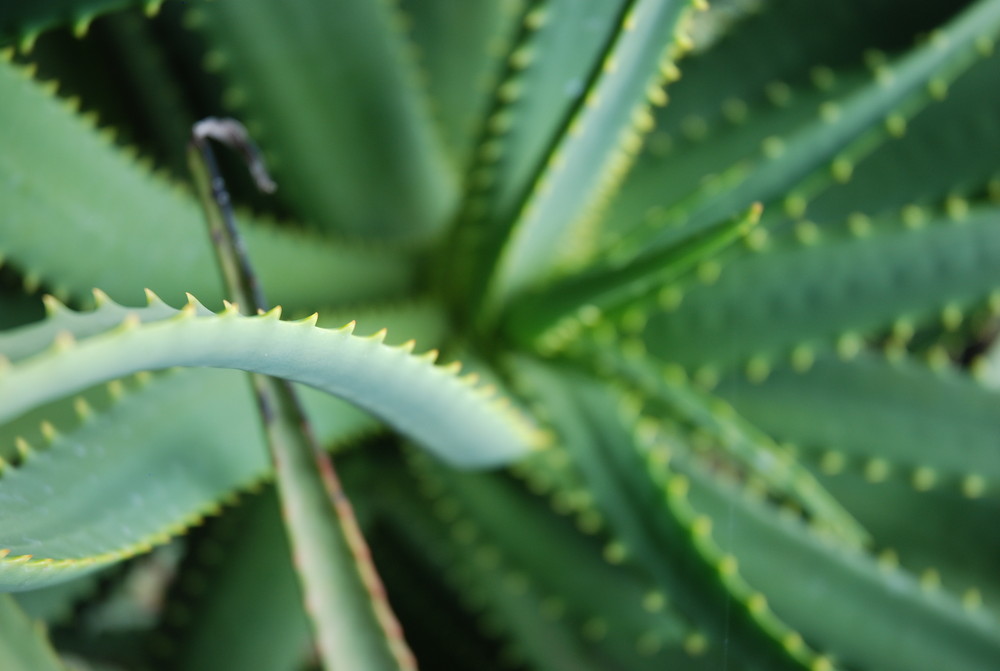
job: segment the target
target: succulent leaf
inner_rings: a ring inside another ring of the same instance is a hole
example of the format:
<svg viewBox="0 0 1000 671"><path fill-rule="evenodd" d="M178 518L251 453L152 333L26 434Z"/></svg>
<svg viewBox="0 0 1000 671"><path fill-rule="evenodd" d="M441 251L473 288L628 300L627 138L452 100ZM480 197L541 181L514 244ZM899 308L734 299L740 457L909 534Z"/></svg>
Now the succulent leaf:
<svg viewBox="0 0 1000 671"><path fill-rule="evenodd" d="M0 664L11 671L59 671L66 668L59 660L54 651L44 636L43 631L32 623L9 594L0 594Z"/></svg>
<svg viewBox="0 0 1000 671"><path fill-rule="evenodd" d="M426 99L417 85L415 67L389 2L353 1L332 6L298 0L277 5L258 0L236 4L212 3L197 7L191 21L213 41L215 59L223 61L235 84L228 96L232 104L253 109L247 120L263 148L274 156L269 162L283 188L300 204L307 219L323 229L359 236L419 240L439 233L456 204L456 177L445 161L443 147L430 124ZM325 64L317 69L314 58Z"/></svg>
<svg viewBox="0 0 1000 671"><path fill-rule="evenodd" d="M210 302L223 298L212 260L211 248L196 200L184 188L149 174L81 119L74 117L68 103L52 97L30 78L28 69L0 62L0 96L9 101L4 110L9 121L0 131L4 151L0 159L0 190L5 206L5 225L0 228L0 248L6 259L50 286L63 297L83 297L99 286L120 301L140 301L144 285L174 301L193 289ZM400 253L340 245L307 234L258 223L247 226L247 244L273 300L284 302L291 309L321 302L356 301L401 294L412 280L411 266ZM354 274L372 272L375 293L349 280ZM123 261L111 268L102 260L114 257ZM61 243L54 249L50 243L54 235ZM64 199L71 199L74 206L66 208Z"/></svg>

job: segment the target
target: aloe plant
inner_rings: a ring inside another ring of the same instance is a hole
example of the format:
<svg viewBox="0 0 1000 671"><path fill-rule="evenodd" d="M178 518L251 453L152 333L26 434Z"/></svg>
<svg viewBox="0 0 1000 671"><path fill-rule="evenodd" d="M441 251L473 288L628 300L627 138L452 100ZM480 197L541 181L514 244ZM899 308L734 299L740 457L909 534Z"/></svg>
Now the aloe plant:
<svg viewBox="0 0 1000 671"><path fill-rule="evenodd" d="M1000 357L992 343L1000 316L1000 127L1000 0L979 0L919 9L898 0L776 0L750 4L639 0L168 2L54 0L0 8L0 254L0 589L0 664L5 669L343 669L422 668L994 670L999 659ZM224 113L244 121L280 186L266 199L224 163L255 274L275 310L243 315L220 271L183 152L195 120ZM327 510L293 411L261 416L248 372L294 382L319 444L332 453L347 494L325 482L335 508L351 500L372 552Z"/></svg>

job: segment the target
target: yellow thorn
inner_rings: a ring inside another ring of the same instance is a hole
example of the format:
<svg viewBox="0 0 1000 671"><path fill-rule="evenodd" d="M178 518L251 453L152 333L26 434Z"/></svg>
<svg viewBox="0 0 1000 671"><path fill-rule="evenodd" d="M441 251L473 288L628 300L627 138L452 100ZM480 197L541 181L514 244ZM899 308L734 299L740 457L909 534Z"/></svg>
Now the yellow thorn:
<svg viewBox="0 0 1000 671"><path fill-rule="evenodd" d="M21 436L17 436L15 439L15 448L22 462L26 461L34 454L34 450L30 444Z"/></svg>
<svg viewBox="0 0 1000 671"><path fill-rule="evenodd" d="M890 465L885 459L873 458L868 461L864 470L864 475L865 479L872 483L877 483L885 481L889 474L891 469Z"/></svg>
<svg viewBox="0 0 1000 671"><path fill-rule="evenodd" d="M937 475L935 471L928 467L919 467L914 472L912 478L912 486L918 491L927 491L933 488L936 483Z"/></svg>
<svg viewBox="0 0 1000 671"><path fill-rule="evenodd" d="M885 127L888 133L893 137L898 139L902 137L906 134L907 126L907 122L905 117L899 114L892 114L885 118Z"/></svg>
<svg viewBox="0 0 1000 671"><path fill-rule="evenodd" d="M54 296L50 294L46 294L42 296L42 300L45 310L46 316L50 318L62 311L66 310L66 306Z"/></svg>
<svg viewBox="0 0 1000 671"><path fill-rule="evenodd" d="M154 292L150 288L145 288L144 291L145 297L147 301L147 305L159 304L163 303L162 299Z"/></svg>
<svg viewBox="0 0 1000 671"><path fill-rule="evenodd" d="M162 6L164 0L149 0L144 7L144 11L147 17L151 18L156 16L159 12Z"/></svg>
<svg viewBox="0 0 1000 671"><path fill-rule="evenodd" d="M826 656L819 656L815 658L810 666L810 671L834 671L835 668L832 660Z"/></svg>
<svg viewBox="0 0 1000 671"><path fill-rule="evenodd" d="M768 609L767 600L763 593L757 592L750 595L746 602L747 608L751 615L758 616L765 614Z"/></svg>
<svg viewBox="0 0 1000 671"><path fill-rule="evenodd" d="M877 562L879 569L885 572L890 572L895 570L899 564L899 558L895 551L890 548L887 548L878 554Z"/></svg>
<svg viewBox="0 0 1000 671"><path fill-rule="evenodd" d="M764 382L769 376L771 372L771 367L766 358L760 356L756 356L751 358L747 364L745 372L748 380L754 384L759 384Z"/></svg>
<svg viewBox="0 0 1000 671"><path fill-rule="evenodd" d="M980 591L974 588L967 589L962 597L962 606L968 611L977 611L982 605L982 597Z"/></svg>
<svg viewBox="0 0 1000 671"><path fill-rule="evenodd" d="M721 576L728 577L735 576L738 572L738 562L735 556L726 554L719 562L717 568L717 569Z"/></svg>
<svg viewBox="0 0 1000 671"><path fill-rule="evenodd" d="M53 424L47 420L43 420L40 424L40 432L47 443L51 444L59 437L59 433Z"/></svg>
<svg viewBox="0 0 1000 671"><path fill-rule="evenodd" d="M984 478L978 475L969 475L962 479L961 487L962 493L970 499L974 499L982 497L985 492L987 486Z"/></svg>
<svg viewBox="0 0 1000 671"><path fill-rule="evenodd" d="M119 400L125 395L125 387L121 380L117 380L112 380L107 383L107 390L110 398L114 400Z"/></svg>
<svg viewBox="0 0 1000 671"><path fill-rule="evenodd" d="M825 475L837 475L843 471L845 464L845 459L843 454L839 452L831 450L824 453L820 463L820 468Z"/></svg>
<svg viewBox="0 0 1000 671"><path fill-rule="evenodd" d="M73 405L75 413L80 420L87 420L93 416L93 409L84 397L78 396L73 399Z"/></svg>
<svg viewBox="0 0 1000 671"><path fill-rule="evenodd" d="M921 589L927 592L933 591L939 588L941 580L940 575L936 569L928 568L921 575L919 581Z"/></svg>
<svg viewBox="0 0 1000 671"><path fill-rule="evenodd" d="M89 30L90 26L93 20L93 16L84 16L76 20L73 24L72 31L75 38L80 39L85 38Z"/></svg>
<svg viewBox="0 0 1000 671"><path fill-rule="evenodd" d="M698 632L694 632L685 637L682 645L685 652L692 657L696 657L702 655L707 649L708 645L708 641L704 634Z"/></svg>

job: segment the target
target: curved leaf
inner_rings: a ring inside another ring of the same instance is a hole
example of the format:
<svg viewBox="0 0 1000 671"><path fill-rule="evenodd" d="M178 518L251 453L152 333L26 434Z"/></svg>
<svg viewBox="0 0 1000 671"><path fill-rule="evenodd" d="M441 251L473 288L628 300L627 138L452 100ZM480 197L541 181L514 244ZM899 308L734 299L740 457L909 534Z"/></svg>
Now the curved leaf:
<svg viewBox="0 0 1000 671"><path fill-rule="evenodd" d="M58 339L48 351L11 366L0 378L0 420L7 420L33 407L103 381L138 371L183 366L235 368L300 382L341 397L390 422L396 428L455 463L481 466L513 459L530 449L541 438L520 416L470 389L471 382L432 365L431 356L413 357L406 346L393 348L383 345L381 334L363 339L351 335L352 324L334 331L315 328L311 319L293 323L279 321L280 309L257 317L242 317L232 308L218 316L198 316L200 306L192 302L168 319L142 324L140 308L129 313L118 327L72 345ZM94 319L103 319L102 310L97 310Z"/></svg>

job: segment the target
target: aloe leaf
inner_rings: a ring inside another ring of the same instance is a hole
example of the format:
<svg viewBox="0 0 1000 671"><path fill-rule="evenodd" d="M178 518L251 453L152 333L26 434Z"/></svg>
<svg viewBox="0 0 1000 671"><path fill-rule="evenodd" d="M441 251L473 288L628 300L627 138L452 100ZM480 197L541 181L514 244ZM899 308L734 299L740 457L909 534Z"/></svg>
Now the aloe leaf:
<svg viewBox="0 0 1000 671"><path fill-rule="evenodd" d="M55 420L42 442L32 441L20 464L0 475L0 496L7 502L3 520L4 533L0 545L11 551L7 556L34 555L26 568L4 573L10 566L2 568L4 588L32 588L63 581L109 563L140 553L181 533L234 494L267 476L270 471L262 434L253 420L255 403L244 375L227 370L182 370L127 386L117 381L108 387L113 401L83 406L84 416L68 424ZM344 441L374 430L373 421L350 406L331 404L332 397L306 388L303 400L316 419L315 432L324 444ZM76 503L64 505L52 500L48 491L62 491ZM150 486L150 463L159 478L157 486ZM31 528L47 530L41 538ZM53 559L71 557L63 563Z"/></svg>
<svg viewBox="0 0 1000 671"><path fill-rule="evenodd" d="M742 216L691 236L675 245L643 256L624 266L597 266L590 270L565 278L519 299L507 319L515 336L527 342L537 339L544 349L557 349L557 343L567 335L575 335L574 321L597 321L610 312L659 290L665 285L685 275L695 264L708 258L737 239L745 237L759 220L761 210L759 203Z"/></svg>
<svg viewBox="0 0 1000 671"><path fill-rule="evenodd" d="M99 286L123 302L141 299L141 287L147 286L175 299L187 291L197 291L208 300L222 300L221 284L215 275L211 248L196 200L183 189L148 174L84 121L74 117L68 103L55 99L29 77L29 70L0 62L0 92L9 122L0 129L4 151L0 159L0 196L5 204L0 229L0 250L35 285L42 281L63 298L84 296ZM246 227L247 244L272 298L293 309L319 303L350 302L405 293L412 281L412 265L398 252L344 246L303 233L284 230L259 222ZM371 274L371 282L359 283L348 278ZM50 245L56 235L61 245Z"/></svg>
<svg viewBox="0 0 1000 671"><path fill-rule="evenodd" d="M994 619L1000 618L1000 583L996 570L1000 555L1000 534L995 533L993 521L1000 512L1000 505L995 497L971 499L945 486L921 481L913 482L903 474L890 473L885 480L872 481L865 463L853 463L848 460L842 471L821 477L823 484L871 531L881 566L888 568L896 564L916 577L930 590L941 587L960 597L963 607L972 613L984 607ZM803 450L803 459L807 461L822 454ZM815 465L818 471L832 464L820 458Z"/></svg>
<svg viewBox="0 0 1000 671"><path fill-rule="evenodd" d="M740 416L723 401L699 391L690 384L683 372L675 367L662 367L648 357L606 355L594 349L578 355L581 359L591 361L608 375L625 380L630 388L649 406L647 412L679 422L702 438L707 437L741 469L765 484L770 492L790 500L807 512L813 525L833 535L841 542L854 547L863 547L869 540L869 534L836 499L823 488L808 470L783 450L767 435Z"/></svg>
<svg viewBox="0 0 1000 671"><path fill-rule="evenodd" d="M181 568L178 585L211 583L212 588L201 593L176 597L166 605L166 619L175 624L175 630L162 633L168 637L169 648L162 667L207 671L224 667L255 669L262 671L289 671L300 667L308 652L310 643L309 623L301 607L301 598L274 492L270 488L259 495L244 497L237 509L210 523L198 537Z"/></svg>
<svg viewBox="0 0 1000 671"><path fill-rule="evenodd" d="M867 222L861 228L854 219L838 230L833 228L800 227L798 238L787 236L754 251L731 252L716 262L715 269L725 268L720 275L709 273L704 281L675 286L673 299L648 317L644 339L654 355L693 368L707 368L718 372L745 364L757 380L766 376L769 368L790 361L806 369L815 352L838 345L848 356L863 336L900 323L902 328L941 319L946 312L961 321L964 311L985 301L997 285L995 268L1000 258L1000 238L996 224L1000 212L995 208L982 208L962 215L958 220L943 215L917 225L896 217Z"/></svg>
<svg viewBox="0 0 1000 671"><path fill-rule="evenodd" d="M983 611L968 612L956 597L942 590L929 589L906 571L882 568L872 555L833 545L810 533L798 520L780 516L764 502L751 500L711 475L694 468L686 468L691 484L691 505L726 530L713 534L719 544L734 555L746 579L767 596L766 608L772 608L780 616L795 622L805 637L819 642L847 664L862 663L900 671L936 670L941 668L985 671L993 667L1000 653L1000 643L995 620Z"/></svg>
<svg viewBox="0 0 1000 671"><path fill-rule="evenodd" d="M479 215L491 225L501 227L517 210L517 201L529 187L533 175L544 162L546 152L585 92L590 73L601 61L602 53L619 28L620 15L627 3L623 0L602 0L585 7L568 0L539 0L524 5L519 31L510 47L501 81L496 88L478 144L481 152L474 157L475 171L466 187L470 193L487 200Z"/></svg>
<svg viewBox="0 0 1000 671"><path fill-rule="evenodd" d="M649 454L637 444L632 421L620 416L620 399L608 387L571 369L548 367L519 358L517 371L522 385L532 390L537 398L544 398L561 440L584 475L596 505L623 546L623 552L650 573L680 611L705 633L711 646L727 640L737 656L771 669L796 669L814 662L819 657L806 646L786 646L783 641L794 632L770 613L754 607L758 599L737 573L728 569L724 554L712 543L686 498L684 478L671 478L668 485L654 478L654 470L672 472L669 453Z"/></svg>
<svg viewBox="0 0 1000 671"><path fill-rule="evenodd" d="M524 0L467 3L448 0L402 0L399 9L411 23L410 34L417 52L417 63L424 78L434 117L452 156L452 164L461 168L468 164L478 123L486 110L489 92L495 83L507 42L513 38ZM453 56L461 52L461 59Z"/></svg>
<svg viewBox="0 0 1000 671"><path fill-rule="evenodd" d="M575 257L578 261L590 252L585 242L587 235L580 225L607 198L637 152L648 115L648 91L663 79L660 70L665 58L675 57L670 48L685 4L676 0L639 0L624 3L615 25L615 33L602 49L579 94L531 176L526 192L514 205L508 239L497 262L490 298L502 304L519 291L548 277L559 263ZM568 245L582 248L567 250Z"/></svg>
<svg viewBox="0 0 1000 671"><path fill-rule="evenodd" d="M936 371L905 358L891 363L880 357L861 355L847 363L830 356L820 357L808 371L798 372L786 366L775 369L767 380L752 387L730 377L720 384L719 393L731 401L738 411L777 439L832 454L828 459L874 468L885 477L892 474L929 486L957 486L974 496L1000 491L1000 456L997 452L996 437L1000 431L997 391L989 390L967 376L945 370Z"/></svg>
<svg viewBox="0 0 1000 671"><path fill-rule="evenodd" d="M10 594L0 594L0 667L10 671L61 671L66 668L60 661L46 639L43 630L34 624L21 610Z"/></svg>
<svg viewBox="0 0 1000 671"><path fill-rule="evenodd" d="M99 15L127 7L143 7L148 14L155 14L164 0L38 0L30 3L5 3L0 10L0 45L14 41L18 41L22 48L30 48L39 34L45 30L66 25L72 25L77 33L85 33L90 22Z"/></svg>
<svg viewBox="0 0 1000 671"><path fill-rule="evenodd" d="M730 27L718 41L678 62L681 77L667 86L668 104L656 111L656 129L650 133L643 152L612 205L604 223L612 237L642 225L661 226L669 205L694 189L706 175L718 175L756 150L767 137L783 136L791 128L813 119L821 102L835 99L856 85L862 53L875 48L893 52L917 35L940 23L943 14L956 11L953 7L927 6L902 14L895 0L847 0L833 4L814 0L775 0L762 5ZM759 45L781 43L781 49L761 49Z"/></svg>
<svg viewBox="0 0 1000 671"><path fill-rule="evenodd" d="M235 82L229 100L247 104L246 117L258 142L273 158L268 161L277 178L306 219L327 230L341 230L357 236L422 239L439 232L452 212L457 194L455 176L446 163L444 153L415 80L415 73L388 2L353 1L332 6L298 1L275 5L269 2L209 3L199 6L192 20L213 40L212 58L222 64Z"/></svg>
<svg viewBox="0 0 1000 671"><path fill-rule="evenodd" d="M949 86L945 99L928 106L894 132L903 136L886 142L854 165L849 181L837 181L830 171L824 171L802 185L809 200L808 217L821 225L842 220L859 211L871 215L906 208L912 217L920 212L915 206L933 206L943 201L950 210L965 206L960 197L977 195L981 188L995 175L997 166L989 157L1000 148L1000 102L992 96L983 96L982 92L1000 87L1000 52L984 58Z"/></svg>
<svg viewBox="0 0 1000 671"><path fill-rule="evenodd" d="M840 152L857 140L859 146L853 148L852 154L858 154L885 139L890 132L880 123L893 113L905 119L927 104L961 73L983 57L981 43L991 42L1000 28L1000 5L992 0L981 0L965 10L936 32L933 38L877 71L871 80L819 109L813 121L786 132L732 168L735 172L722 191L710 185L692 192L673 205L665 217L696 229L725 217L755 201L768 202L783 194L816 169L834 162ZM677 234L677 226L660 228L645 229L622 242L629 251L660 244Z"/></svg>
<svg viewBox="0 0 1000 671"><path fill-rule="evenodd" d="M414 452L410 460L417 482L393 482L382 497L385 513L396 532L420 547L438 546L442 567L453 575L460 591L476 601L500 630L516 637L522 656L540 665L555 657L555 668L606 668L655 669L671 661L692 669L709 668L720 660L717 655L707 654L694 657L683 651L683 643L693 633L686 620L656 600L654 587L635 567L618 565L602 558L597 538L590 538L573 529L568 520L560 520L538 500L528 496L499 475L460 473L440 466ZM428 504L413 495L416 490L428 493L434 517L424 512ZM575 566L573 571L564 570L569 561Z"/></svg>
<svg viewBox="0 0 1000 671"><path fill-rule="evenodd" d="M433 366L428 357L411 356L406 346L394 348L383 345L379 336L361 338L350 335L350 325L336 331L314 328L311 320L293 323L278 320L278 310L258 317L241 317L232 309L218 316L200 318L195 302L169 319L143 324L139 315L125 319L120 327L70 346L60 343L37 357L14 365L3 375L0 394L18 397L5 405L2 415L4 420L40 404L102 381L137 371L182 366L200 366L236 368L300 382L339 396L391 422L395 427L454 462L471 466L499 463L523 455L540 437L517 415L469 389L471 383Z"/></svg>
<svg viewBox="0 0 1000 671"><path fill-rule="evenodd" d="M25 613L33 619L44 621L49 625L66 623L69 619L75 607L94 595L103 576L102 572L95 572L66 582L26 592L13 593L15 600Z"/></svg>
<svg viewBox="0 0 1000 671"><path fill-rule="evenodd" d="M325 666L330 669L389 670L416 670L416 660L403 637L400 625L388 603L384 588L371 559L371 554L333 465L308 428L306 416L289 382L257 374L252 379L275 472L284 523L289 536L294 564L301 582L306 609L314 626L320 655Z"/></svg>

